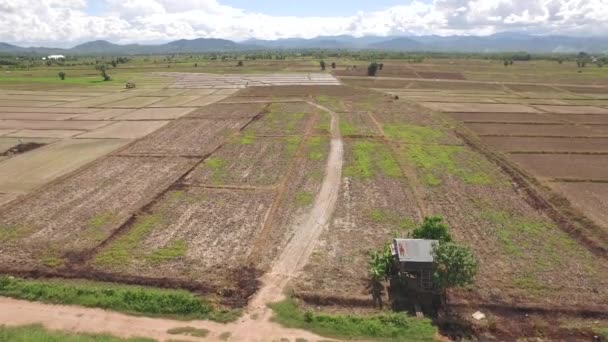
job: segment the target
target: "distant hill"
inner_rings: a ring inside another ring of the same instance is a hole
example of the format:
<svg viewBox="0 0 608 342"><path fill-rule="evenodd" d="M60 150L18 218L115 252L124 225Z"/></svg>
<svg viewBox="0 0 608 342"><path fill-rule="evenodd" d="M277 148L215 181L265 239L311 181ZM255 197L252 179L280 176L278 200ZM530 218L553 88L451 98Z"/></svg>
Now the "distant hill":
<svg viewBox="0 0 608 342"><path fill-rule="evenodd" d="M187 53L229 52L234 51L248 51L264 49L337 49L358 50L365 49L415 52L416 51L443 52L484 52L488 53L501 52L558 53L575 53L581 51L592 53L608 53L608 37L539 36L517 33L505 32L487 36L399 36L379 37L375 36L355 37L346 35L334 36L323 36L310 39L294 38L271 40L259 40L253 39L238 43L226 39L203 38L189 40L183 39L157 45L147 45L135 44L121 45L102 40L93 41L81 44L69 49L64 49L37 47L22 47L0 42L0 54L34 54L41 55L50 54L83 55L121 55Z"/></svg>

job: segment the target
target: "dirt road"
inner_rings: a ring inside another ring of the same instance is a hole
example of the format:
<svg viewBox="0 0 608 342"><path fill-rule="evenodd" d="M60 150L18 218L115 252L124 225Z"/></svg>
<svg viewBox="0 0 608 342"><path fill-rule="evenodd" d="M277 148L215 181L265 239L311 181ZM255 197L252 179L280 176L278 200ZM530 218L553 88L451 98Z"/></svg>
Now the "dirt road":
<svg viewBox="0 0 608 342"><path fill-rule="evenodd" d="M0 324L19 325L41 323L47 328L74 332L107 333L122 337L140 336L152 338L162 341L173 339L188 341L206 341L221 340L219 335L230 332L229 341L271 341L286 338L292 340L299 338L314 341L324 339L308 332L294 329L287 329L270 321L272 310L267 307L268 303L279 301L285 297L283 291L288 283L302 268L308 261L315 243L322 231L328 224L336 205L340 186L343 158L343 144L339 130L338 114L314 103L310 104L331 114L331 145L322 186L309 215L305 221L294 229L294 233L285 249L276 261L271 271L263 277L261 288L250 302L245 314L238 322L223 324L207 321L196 321L186 322L166 319L135 317L99 309L92 309L73 306L51 305L34 302L23 301L0 297ZM210 330L209 336L203 339L193 337L170 335L166 333L168 329L186 326Z"/></svg>

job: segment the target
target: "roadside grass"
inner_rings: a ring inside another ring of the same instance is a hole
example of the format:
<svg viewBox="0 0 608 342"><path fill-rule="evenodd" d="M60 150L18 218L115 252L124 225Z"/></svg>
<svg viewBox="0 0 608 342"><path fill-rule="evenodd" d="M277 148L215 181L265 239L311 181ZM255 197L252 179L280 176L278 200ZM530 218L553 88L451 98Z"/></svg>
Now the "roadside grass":
<svg viewBox="0 0 608 342"><path fill-rule="evenodd" d="M304 207L308 206L312 204L314 199L314 195L311 193L303 191L298 191L296 194L295 199L298 206Z"/></svg>
<svg viewBox="0 0 608 342"><path fill-rule="evenodd" d="M228 322L237 319L240 313L234 310L218 310L204 299L184 290L173 290L148 287L86 281L60 280L35 280L23 279L6 276L0 276L0 295L13 298L55 304L79 305L86 307L108 309L134 315L158 317L166 317L178 319L206 319L221 322Z"/></svg>
<svg viewBox="0 0 608 342"><path fill-rule="evenodd" d="M308 159L315 161L323 160L326 156L326 152L325 145L326 139L319 137L312 137L307 141L308 155Z"/></svg>
<svg viewBox="0 0 608 342"><path fill-rule="evenodd" d="M289 155L290 156L294 156L296 153L300 144L301 139L298 137L288 137L286 138L287 144L287 152Z"/></svg>
<svg viewBox="0 0 608 342"><path fill-rule="evenodd" d="M162 224L162 218L157 215L148 215L150 214L138 217L130 229L123 235L119 237L97 255L94 262L99 266L112 267L116 268L127 264L136 250L141 240L160 224Z"/></svg>
<svg viewBox="0 0 608 342"><path fill-rule="evenodd" d="M185 242L182 240L177 240L164 247L158 249L146 257L147 261L152 264L158 264L180 258L184 256L186 252L187 248Z"/></svg>
<svg viewBox="0 0 608 342"><path fill-rule="evenodd" d="M39 342L154 342L154 339L142 338L121 338L115 337L105 334L75 334L58 331L50 331L37 324L35 325L31 325L11 327L0 325L0 341Z"/></svg>
<svg viewBox="0 0 608 342"><path fill-rule="evenodd" d="M377 340L384 341L434 341L436 330L429 319L418 319L402 313L383 313L371 315L353 315L320 313L301 310L293 299L288 299L283 301L269 305L274 312L273 320L287 327L307 330L320 335L332 338Z"/></svg>
<svg viewBox="0 0 608 342"><path fill-rule="evenodd" d="M180 327L174 328L167 330L168 335L169 334L176 335L183 335L197 337L205 337L209 335L210 331L206 329L200 329L192 327L187 326L185 327Z"/></svg>
<svg viewBox="0 0 608 342"><path fill-rule="evenodd" d="M353 160L344 168L344 175L351 177L366 179L376 176L379 172L389 177L396 178L402 177L401 169L387 146L381 144L376 142L368 141L357 141L352 146Z"/></svg>
<svg viewBox="0 0 608 342"><path fill-rule="evenodd" d="M330 134L331 128L331 119L330 114L324 111L320 111L318 118L318 119L315 125L315 130L316 128L318 134Z"/></svg>

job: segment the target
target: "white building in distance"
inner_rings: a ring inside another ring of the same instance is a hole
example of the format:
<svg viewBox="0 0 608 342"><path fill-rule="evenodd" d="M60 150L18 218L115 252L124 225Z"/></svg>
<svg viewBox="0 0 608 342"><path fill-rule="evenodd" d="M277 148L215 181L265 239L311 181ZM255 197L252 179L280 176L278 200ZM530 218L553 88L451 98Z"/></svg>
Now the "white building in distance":
<svg viewBox="0 0 608 342"><path fill-rule="evenodd" d="M51 59L56 59L54 60L61 59L65 59L65 56L63 55L50 55L46 58Z"/></svg>

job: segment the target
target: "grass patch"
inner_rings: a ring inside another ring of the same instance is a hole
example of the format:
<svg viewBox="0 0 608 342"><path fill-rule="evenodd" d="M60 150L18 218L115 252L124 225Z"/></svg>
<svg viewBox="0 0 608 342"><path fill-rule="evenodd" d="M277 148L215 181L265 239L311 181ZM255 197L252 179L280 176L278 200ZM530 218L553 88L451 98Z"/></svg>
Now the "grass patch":
<svg viewBox="0 0 608 342"><path fill-rule="evenodd" d="M402 313L384 313L364 316L315 313L308 311L302 311L292 298L269 306L274 310L274 320L287 327L308 330L320 335L334 338L391 340L392 341L434 341L434 336L436 332L436 328L432 326L430 320L414 318Z"/></svg>
<svg viewBox="0 0 608 342"><path fill-rule="evenodd" d="M56 304L81 305L81 306L108 309L130 314L138 315L167 317L181 319L208 319L223 322L235 320L238 316L238 312L216 310L212 305L202 298L184 290L169 290L138 286L120 285L108 283L60 280L29 280L4 276L0 278L0 295L13 298Z"/></svg>
<svg viewBox="0 0 608 342"><path fill-rule="evenodd" d="M246 132L242 135L238 136L238 143L242 145L249 145L253 144L255 140L255 135L252 133L250 132Z"/></svg>
<svg viewBox="0 0 608 342"><path fill-rule="evenodd" d="M324 145L325 140L321 137L312 137L307 141L308 153L308 159L316 161L323 160L326 154L325 147L325 143Z"/></svg>
<svg viewBox="0 0 608 342"><path fill-rule="evenodd" d="M86 234L92 237L95 241L100 242L105 239L105 235L102 231L103 227L113 222L116 218L115 214L111 212L101 212L103 213L98 213L90 219L87 223L87 230Z"/></svg>
<svg viewBox="0 0 608 342"><path fill-rule="evenodd" d="M312 204L314 199L314 195L308 192L302 191L298 191L295 198L298 205L303 207L308 206Z"/></svg>
<svg viewBox="0 0 608 342"><path fill-rule="evenodd" d="M370 214L370 218L375 222L387 224L392 225L399 228L403 230L410 230L416 227L416 223L412 219L408 217L404 217L397 213L390 210L379 208L374 208Z"/></svg>
<svg viewBox="0 0 608 342"><path fill-rule="evenodd" d="M384 133L390 138L410 144L431 143L437 143L443 136L443 132L438 128L405 124L387 124L383 126Z"/></svg>
<svg viewBox="0 0 608 342"><path fill-rule="evenodd" d="M298 137L288 137L287 139L286 137L287 145L287 151L289 155L290 156L294 156L296 153L300 144L301 139Z"/></svg>
<svg viewBox="0 0 608 342"><path fill-rule="evenodd" d="M22 238L28 235L33 231L33 227L24 225L6 225L4 226L0 226L0 242L7 242Z"/></svg>
<svg viewBox="0 0 608 342"><path fill-rule="evenodd" d="M184 256L187 248L185 243L182 239L171 243L167 246L159 249L155 251L151 254L147 256L147 261L153 264L158 264L176 259Z"/></svg>
<svg viewBox="0 0 608 342"><path fill-rule="evenodd" d="M192 327L176 327L178 328L173 328L168 330L167 332L168 334L177 335L184 335L196 337L205 337L209 335L210 331L206 329L200 329Z"/></svg>
<svg viewBox="0 0 608 342"><path fill-rule="evenodd" d="M210 157L205 160L205 165L212 170L212 182L217 185L222 184L224 179L225 171L225 161L218 157Z"/></svg>
<svg viewBox="0 0 608 342"><path fill-rule="evenodd" d="M343 135L355 135L357 132L357 130L355 126L345 120L341 120L339 125L340 129L340 133Z"/></svg>
<svg viewBox="0 0 608 342"><path fill-rule="evenodd" d="M493 180L491 176L483 171L479 171L479 160L471 160L476 157L469 153L461 146L450 146L434 144L405 145L404 150L408 161L418 168L422 173L422 178L427 185L432 186L436 186L442 184L444 175L449 174L457 177L466 184L477 185L485 185L492 184ZM466 155L465 161L460 162L458 158L464 154Z"/></svg>
<svg viewBox="0 0 608 342"><path fill-rule="evenodd" d="M378 171L389 177L396 178L402 177L401 169L391 153L387 147L379 143L368 141L358 141L352 146L353 160L350 164L345 167L344 174L347 176L366 179L375 176Z"/></svg>
<svg viewBox="0 0 608 342"><path fill-rule="evenodd" d="M225 341L229 339L231 337L231 333L229 332L223 332L219 335L219 339L223 341Z"/></svg>
<svg viewBox="0 0 608 342"><path fill-rule="evenodd" d="M154 342L154 339L142 338L129 338L125 339L111 336L106 334L70 334L58 331L49 331L45 329L40 325L31 325L15 327L8 327L0 324L0 341L38 342Z"/></svg>
<svg viewBox="0 0 608 342"><path fill-rule="evenodd" d="M138 217L136 221L126 234L119 237L116 241L112 242L109 246L96 256L95 263L101 266L115 267L124 265L128 262L132 255L136 250L141 240L160 224L162 220L158 215L145 215L144 216Z"/></svg>

